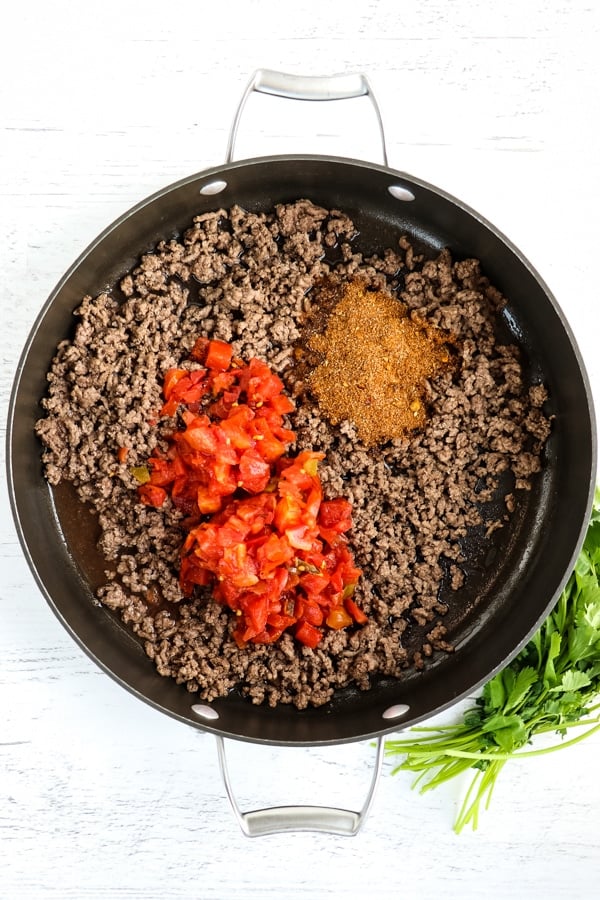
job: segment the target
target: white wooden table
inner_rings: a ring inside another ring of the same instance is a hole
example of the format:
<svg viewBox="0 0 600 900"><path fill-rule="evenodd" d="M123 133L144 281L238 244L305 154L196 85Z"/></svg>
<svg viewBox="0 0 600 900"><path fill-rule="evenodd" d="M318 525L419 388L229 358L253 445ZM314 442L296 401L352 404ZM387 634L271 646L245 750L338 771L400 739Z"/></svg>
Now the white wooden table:
<svg viewBox="0 0 600 900"><path fill-rule="evenodd" d="M25 0L3 7L0 36L0 259L2 429L14 368L34 317L61 274L96 235L130 205L168 183L222 161L232 114L249 75L259 65L308 75L365 70L375 86L386 124L391 166L437 184L469 203L511 237L542 274L562 305L579 343L600 406L598 267L600 168L597 138L600 16L594 0L505 0L500 4L462 0L371 0L362 4L275 0L210 3L107 0L98 5ZM10 516L3 475L0 532L0 892L1 900L112 898L344 898L585 898L598 897L600 879L600 792L598 736L566 752L508 766L479 831L456 836L450 828L464 782L421 798L386 765L372 814L358 838L344 838L307 833L250 840L242 836L224 796L212 737L178 724L131 697L97 669L70 639L45 605L22 556ZM367 743L308 750L280 750L236 743L230 746L232 773L245 804L330 802L359 805L374 751ZM323 152L380 160L376 133L355 105L313 108L262 97L253 99L238 146L238 157L290 151Z"/></svg>

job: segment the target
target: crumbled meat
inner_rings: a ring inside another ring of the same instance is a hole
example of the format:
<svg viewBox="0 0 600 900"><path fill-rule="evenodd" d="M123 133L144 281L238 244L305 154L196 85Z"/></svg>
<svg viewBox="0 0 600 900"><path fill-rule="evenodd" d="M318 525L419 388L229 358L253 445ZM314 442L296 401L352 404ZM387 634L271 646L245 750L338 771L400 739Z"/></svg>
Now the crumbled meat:
<svg viewBox="0 0 600 900"><path fill-rule="evenodd" d="M435 259L423 260L405 237L379 255L363 259L355 244L356 229L346 215L303 201L277 206L272 213L251 213L237 207L198 216L181 238L163 242L120 282L120 291L85 298L77 311L75 336L59 346L49 377L44 416L37 424L48 482L72 481L81 501L92 506L100 526L99 548L106 563L106 582L98 591L100 601L118 614L139 637L158 671L210 701L236 688L256 703L289 703L299 708L326 703L337 689L351 684L368 690L375 676L400 677L407 667L423 668L435 651L452 651L442 619L449 607L440 600L441 590L459 595L465 580L461 541L475 526L493 531L501 522L483 522L480 505L494 496L501 473L513 473L505 501L506 517L516 508L516 491L527 489L541 466L541 453L551 426L542 409L547 398L544 386L526 387L518 347L500 342L495 325L504 301L473 259L454 262L446 249ZM356 597L370 618L364 628L328 632L315 651L301 646L287 633L275 644L239 648L230 636L231 615L201 590L193 599L183 600L176 575L181 541L180 515L167 501L160 511L138 504L133 467L143 465L173 422L156 422L161 404L161 378L166 369L183 363L197 336L204 334L233 342L237 356L263 358L284 378L294 395L304 391L295 380L293 352L311 304L311 287L326 275L346 278L358 273L375 289L389 288L414 313L455 336L459 365L427 383L428 424L423 430L373 449L360 443L355 424L346 421L333 428L306 395L291 423L298 436L296 449L311 448L327 454L320 473L328 496L345 495L353 504L352 548L363 573ZM421 629L422 648L404 646L406 630ZM127 463L118 463L118 447L128 447Z"/></svg>

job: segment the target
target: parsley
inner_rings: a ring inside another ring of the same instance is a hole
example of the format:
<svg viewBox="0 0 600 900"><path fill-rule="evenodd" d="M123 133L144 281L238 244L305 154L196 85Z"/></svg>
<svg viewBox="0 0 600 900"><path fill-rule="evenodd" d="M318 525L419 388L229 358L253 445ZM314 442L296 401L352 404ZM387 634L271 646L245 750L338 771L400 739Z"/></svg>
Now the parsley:
<svg viewBox="0 0 600 900"><path fill-rule="evenodd" d="M573 571L554 609L540 629L510 665L493 677L484 687L481 695L457 725L413 728L414 738L387 741L386 755L405 757L392 771L408 770L419 774L413 786L421 785L421 793L429 790L471 769L476 769L453 828L458 834L469 822L476 830L481 806L488 808L497 779L505 764L511 759L537 756L573 745L600 729L600 491L597 487L587 535ZM550 732L558 733L563 740L548 747L518 752L536 736ZM583 727L587 729L564 741L569 729Z"/></svg>

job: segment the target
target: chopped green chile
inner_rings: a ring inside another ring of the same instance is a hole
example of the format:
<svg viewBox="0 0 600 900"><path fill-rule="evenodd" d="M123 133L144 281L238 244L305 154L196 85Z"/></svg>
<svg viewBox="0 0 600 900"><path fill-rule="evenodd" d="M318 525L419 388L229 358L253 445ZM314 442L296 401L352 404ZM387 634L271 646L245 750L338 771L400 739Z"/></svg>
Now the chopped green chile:
<svg viewBox="0 0 600 900"><path fill-rule="evenodd" d="M149 469L147 465L143 465L132 467L130 470L131 475L133 476L140 485L146 484L150 479L150 473Z"/></svg>

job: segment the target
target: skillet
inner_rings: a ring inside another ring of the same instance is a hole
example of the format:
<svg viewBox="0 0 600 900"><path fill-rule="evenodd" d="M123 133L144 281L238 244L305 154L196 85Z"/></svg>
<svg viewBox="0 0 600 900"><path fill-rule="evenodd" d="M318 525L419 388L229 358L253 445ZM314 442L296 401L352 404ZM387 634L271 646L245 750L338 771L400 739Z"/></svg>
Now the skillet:
<svg viewBox="0 0 600 900"><path fill-rule="evenodd" d="M10 499L22 547L41 591L69 633L102 669L142 700L185 723L216 734L224 770L222 737L279 745L321 745L379 737L379 764L383 734L416 724L471 694L517 654L548 614L566 582L583 541L592 501L596 468L596 437L592 397L584 365L566 318L545 283L519 250L488 221L444 190L388 167L381 118L368 81L363 75L305 78L260 70L251 79L232 127L225 165L210 168L167 187L132 208L109 227L77 259L48 298L29 335L16 372L9 409L7 456ZM418 250L432 257L447 246L455 258L478 257L484 272L509 300L498 325L523 351L529 383L543 381L549 392L548 410L554 424L533 489L520 497L509 527L496 534L483 562L474 541L465 545L469 575L464 600L471 613L446 621L456 652L433 661L422 673L410 672L401 680L381 679L367 691L342 690L326 706L300 711L282 705L274 709L253 705L234 694L209 704L197 704L185 688L159 676L138 642L113 615L94 600L92 585L100 562L95 546L94 524L66 488L51 489L44 478L34 426L46 388L46 375L58 343L72 333L72 312L85 294L96 295L114 284L160 241L183 232L196 214L236 204L252 212L271 210L275 204L303 198L348 214L358 228L357 248L366 255L394 245L406 233ZM384 165L340 157L293 154L233 161L234 142L244 102L252 91L303 99L325 100L367 95L373 104L383 141ZM355 833L358 823L340 825L341 833Z"/></svg>

